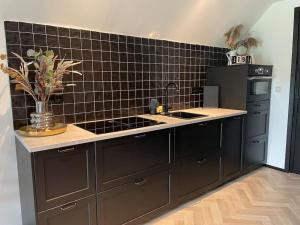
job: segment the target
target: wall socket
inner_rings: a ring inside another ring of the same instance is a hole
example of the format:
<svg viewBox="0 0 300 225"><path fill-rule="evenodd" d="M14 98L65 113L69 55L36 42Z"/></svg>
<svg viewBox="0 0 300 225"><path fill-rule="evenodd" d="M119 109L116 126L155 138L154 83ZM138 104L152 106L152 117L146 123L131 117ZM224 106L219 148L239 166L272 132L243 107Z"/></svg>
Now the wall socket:
<svg viewBox="0 0 300 225"><path fill-rule="evenodd" d="M203 88L201 87L192 87L192 94L201 94L199 93L203 92Z"/></svg>
<svg viewBox="0 0 300 225"><path fill-rule="evenodd" d="M275 92L280 93L282 90L282 86L276 86L275 88Z"/></svg>

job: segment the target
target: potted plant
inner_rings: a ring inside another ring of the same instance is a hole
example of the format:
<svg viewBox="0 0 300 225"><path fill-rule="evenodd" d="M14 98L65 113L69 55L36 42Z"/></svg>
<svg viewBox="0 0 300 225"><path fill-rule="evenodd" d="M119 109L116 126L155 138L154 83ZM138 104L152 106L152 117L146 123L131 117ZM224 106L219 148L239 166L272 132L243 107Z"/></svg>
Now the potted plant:
<svg viewBox="0 0 300 225"><path fill-rule="evenodd" d="M82 62L76 62L63 60L58 60L58 56L51 50L45 51L40 50L37 52L31 49L27 50L27 55L32 61L27 62L19 55L15 53L11 53L20 60L20 66L18 70L4 65L2 62L0 65L0 70L11 77L11 83L16 84L16 90L23 90L33 97L36 104L36 112L31 114L31 127L37 130L44 130L52 127L55 125L52 113L48 109L48 104L50 96L54 93L63 89L63 76L71 73L82 74L77 71L71 70L72 67L81 63ZM30 83L29 78L29 71L28 66L33 65L35 72L35 78L33 84ZM0 60L5 60L7 55L0 55Z"/></svg>
<svg viewBox="0 0 300 225"><path fill-rule="evenodd" d="M250 49L251 49L258 46L258 42L257 39L246 34L242 37L241 33L244 26L241 23L240 25L234 26L229 29L229 31L224 34L226 40L225 42L227 46L230 50L226 55L228 59L228 64L231 65L235 62L232 60L238 56L240 56L250 59L251 62L252 58L249 54ZM250 62L248 61L243 61L246 62Z"/></svg>

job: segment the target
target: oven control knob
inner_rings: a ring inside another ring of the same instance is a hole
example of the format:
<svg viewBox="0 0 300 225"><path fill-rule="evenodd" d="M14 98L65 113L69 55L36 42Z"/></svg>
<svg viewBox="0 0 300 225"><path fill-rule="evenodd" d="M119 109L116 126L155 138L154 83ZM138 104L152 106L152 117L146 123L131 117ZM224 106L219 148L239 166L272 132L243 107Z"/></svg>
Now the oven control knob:
<svg viewBox="0 0 300 225"><path fill-rule="evenodd" d="M260 74L264 74L265 71L263 67L261 67L256 69L255 68L255 73ZM267 71L266 70L266 72L267 72Z"/></svg>

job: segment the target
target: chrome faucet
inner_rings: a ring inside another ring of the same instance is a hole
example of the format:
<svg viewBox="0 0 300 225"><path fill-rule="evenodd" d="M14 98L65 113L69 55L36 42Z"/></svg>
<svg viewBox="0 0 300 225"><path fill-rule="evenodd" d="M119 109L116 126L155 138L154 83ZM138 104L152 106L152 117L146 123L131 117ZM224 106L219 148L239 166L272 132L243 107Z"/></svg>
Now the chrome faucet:
<svg viewBox="0 0 300 225"><path fill-rule="evenodd" d="M169 105L168 101L169 95L169 87L174 86L178 92L179 89L178 84L174 83L175 82L171 82L167 84L165 88L165 99L164 104L165 102L164 107L164 113L165 115L169 113Z"/></svg>

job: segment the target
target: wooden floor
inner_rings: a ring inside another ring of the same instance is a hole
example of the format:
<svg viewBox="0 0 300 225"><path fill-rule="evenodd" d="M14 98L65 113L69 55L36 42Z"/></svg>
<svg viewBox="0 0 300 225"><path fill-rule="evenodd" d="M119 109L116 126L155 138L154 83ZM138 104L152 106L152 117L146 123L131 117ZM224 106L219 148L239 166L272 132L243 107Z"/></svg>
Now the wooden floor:
<svg viewBox="0 0 300 225"><path fill-rule="evenodd" d="M300 175L290 174L264 167L252 173L216 190L165 215L147 224L156 225L300 225Z"/></svg>

